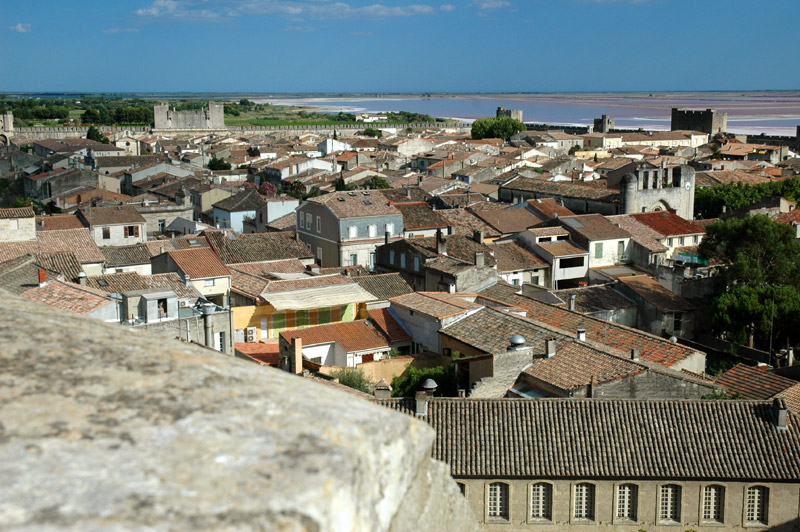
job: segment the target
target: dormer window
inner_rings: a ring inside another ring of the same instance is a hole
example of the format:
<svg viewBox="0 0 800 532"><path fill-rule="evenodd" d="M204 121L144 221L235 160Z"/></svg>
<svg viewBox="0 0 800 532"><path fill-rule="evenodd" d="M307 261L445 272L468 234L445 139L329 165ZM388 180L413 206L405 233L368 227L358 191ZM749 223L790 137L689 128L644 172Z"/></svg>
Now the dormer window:
<svg viewBox="0 0 800 532"><path fill-rule="evenodd" d="M353 239L354 239L358 237L358 230L357 226L349 226L348 229L348 238Z"/></svg>

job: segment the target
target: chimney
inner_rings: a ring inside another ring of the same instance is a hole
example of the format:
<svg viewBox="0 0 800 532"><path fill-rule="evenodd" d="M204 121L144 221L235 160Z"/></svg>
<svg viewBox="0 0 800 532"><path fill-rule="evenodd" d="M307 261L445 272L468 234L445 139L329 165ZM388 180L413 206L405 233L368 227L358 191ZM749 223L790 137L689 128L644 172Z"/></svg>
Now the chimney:
<svg viewBox="0 0 800 532"><path fill-rule="evenodd" d="M213 303L204 303L201 308L203 317L205 333L205 346L211 349L215 349L214 340L214 330L211 316L214 312L215 306Z"/></svg>
<svg viewBox="0 0 800 532"><path fill-rule="evenodd" d="M479 230L475 230L473 233L473 237L474 241L480 244L484 244L484 236L483 231Z"/></svg>
<svg viewBox="0 0 800 532"><path fill-rule="evenodd" d="M475 255L474 259L476 267L481 268L483 268L485 264L485 257L483 252L476 252Z"/></svg>
<svg viewBox="0 0 800 532"><path fill-rule="evenodd" d="M389 399L391 396L392 387L382 378L375 386L374 392L374 396L378 399Z"/></svg>
<svg viewBox="0 0 800 532"><path fill-rule="evenodd" d="M450 235L454 234L454 226L448 226L447 229L447 234Z"/></svg>
<svg viewBox="0 0 800 532"><path fill-rule="evenodd" d="M586 342L586 330L584 329L578 329L577 332L577 339L582 342Z"/></svg>
<svg viewBox="0 0 800 532"><path fill-rule="evenodd" d="M772 408L773 414L777 428L782 429L788 429L788 411L785 399L781 397L776 397L773 401Z"/></svg>
<svg viewBox="0 0 800 532"><path fill-rule="evenodd" d="M441 255L446 255L446 239L442 235L441 229L437 229L436 234L436 239L437 253Z"/></svg>
<svg viewBox="0 0 800 532"><path fill-rule="evenodd" d="M426 417L428 408L428 394L424 391L417 391L415 395L415 413L416 417Z"/></svg>
<svg viewBox="0 0 800 532"><path fill-rule="evenodd" d="M546 356L548 358L550 358L556 354L556 341L555 337L545 338Z"/></svg>
<svg viewBox="0 0 800 532"><path fill-rule="evenodd" d="M418 186L421 186L423 182L423 177L421 174L418 178L417 182Z"/></svg>
<svg viewBox="0 0 800 532"><path fill-rule="evenodd" d="M387 230L386 232L385 230L385 245L388 245L390 242L391 232Z"/></svg>
<svg viewBox="0 0 800 532"><path fill-rule="evenodd" d="M187 287L191 286L191 278L189 275L185 275L185 286Z"/></svg>
<svg viewBox="0 0 800 532"><path fill-rule="evenodd" d="M292 368L292 372L297 375L302 375L303 369L302 339L298 337L292 338L292 348L293 358L291 366Z"/></svg>
<svg viewBox="0 0 800 532"><path fill-rule="evenodd" d="M39 267L38 272L38 278L39 286L41 286L45 284L47 280L46 277L46 273L45 269Z"/></svg>
<svg viewBox="0 0 800 532"><path fill-rule="evenodd" d="M411 198L411 190L412 189L408 188L406 190L406 196L409 201Z"/></svg>
<svg viewBox="0 0 800 532"><path fill-rule="evenodd" d="M87 276L85 272L81 271L78 275L78 283L85 286L87 283Z"/></svg>
<svg viewBox="0 0 800 532"><path fill-rule="evenodd" d="M568 307L569 310L574 312L576 308L576 296L577 295L573 294L569 296Z"/></svg>
<svg viewBox="0 0 800 532"><path fill-rule="evenodd" d="M458 397L462 399L466 397L466 390L462 388L459 388L458 391Z"/></svg>
<svg viewBox="0 0 800 532"><path fill-rule="evenodd" d="M639 360L640 350L637 348L632 348L630 354L630 359L633 361L637 361Z"/></svg>

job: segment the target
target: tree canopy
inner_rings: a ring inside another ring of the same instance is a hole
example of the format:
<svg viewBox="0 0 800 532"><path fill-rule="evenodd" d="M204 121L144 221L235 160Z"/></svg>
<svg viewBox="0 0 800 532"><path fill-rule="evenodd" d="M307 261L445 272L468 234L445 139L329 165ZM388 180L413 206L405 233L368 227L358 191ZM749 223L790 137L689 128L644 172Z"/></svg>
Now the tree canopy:
<svg viewBox="0 0 800 532"><path fill-rule="evenodd" d="M724 184L711 187L697 187L695 193L695 215L705 218L714 218L720 216L723 205L730 211L761 201L764 196L781 196L790 201L800 201L800 178L794 177L779 181L774 181L753 185L738 183Z"/></svg>
<svg viewBox="0 0 800 532"><path fill-rule="evenodd" d="M369 178L363 185L371 189L387 189L392 188L388 182L385 178L376 175Z"/></svg>
<svg viewBox="0 0 800 532"><path fill-rule="evenodd" d="M392 381L391 385L392 389L392 395L396 397L413 397L416 392L421 390L422 383L428 378L433 379L438 385L435 395L442 396L455 397L457 394L458 383L454 364L449 364L448 367L439 366L435 367L419 369L410 366L402 376L395 377Z"/></svg>
<svg viewBox="0 0 800 532"><path fill-rule="evenodd" d="M795 232L791 226L773 221L764 214L718 222L707 227L707 233L699 248L700 254L711 261L719 263L725 290L712 302L713 321L718 333L723 333L729 340L764 349L768 347L772 328L773 345L795 344L800 338L800 245L795 239Z"/></svg>
<svg viewBox="0 0 800 532"><path fill-rule="evenodd" d="M231 170L231 164L223 159L225 158L220 158L212 157L207 166L211 170L215 171L224 170Z"/></svg>
<svg viewBox="0 0 800 532"><path fill-rule="evenodd" d="M477 140L485 138L500 138L507 140L515 134L526 129L524 124L519 120L508 117L489 117L491 118L478 119L473 122L471 132L472 138Z"/></svg>
<svg viewBox="0 0 800 532"><path fill-rule="evenodd" d="M90 126L87 132L87 139L96 141L101 142L105 144L109 144L110 142L107 137L100 132L99 129L94 126Z"/></svg>
<svg viewBox="0 0 800 532"><path fill-rule="evenodd" d="M363 135L371 137L380 138L382 137L383 133L381 130L374 128L370 127L366 127L362 132Z"/></svg>

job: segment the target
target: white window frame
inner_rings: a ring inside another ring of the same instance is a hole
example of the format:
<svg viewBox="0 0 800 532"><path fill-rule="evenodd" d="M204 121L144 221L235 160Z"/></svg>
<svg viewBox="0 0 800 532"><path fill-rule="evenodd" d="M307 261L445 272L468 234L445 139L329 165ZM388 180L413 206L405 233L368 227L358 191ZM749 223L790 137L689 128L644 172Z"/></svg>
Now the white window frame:
<svg viewBox="0 0 800 532"><path fill-rule="evenodd" d="M316 230L319 234L321 231L321 218L320 216L316 216Z"/></svg>
<svg viewBox="0 0 800 532"><path fill-rule="evenodd" d="M313 223L313 215L310 213L306 213L306 227L309 231L312 229Z"/></svg>
<svg viewBox="0 0 800 532"><path fill-rule="evenodd" d="M571 514L573 523L593 523L596 519L596 484L589 482L579 482L572 485L572 495L571 499L572 505L572 509ZM579 505L579 497L581 500Z"/></svg>
<svg viewBox="0 0 800 532"><path fill-rule="evenodd" d="M633 483L626 482L615 486L614 495L614 523L630 523L637 522L638 516L638 485Z"/></svg>
<svg viewBox="0 0 800 532"><path fill-rule="evenodd" d="M395 234L394 227L394 223L386 223L385 226L385 231L390 233L390 235L394 235Z"/></svg>
<svg viewBox="0 0 800 532"><path fill-rule="evenodd" d="M553 504L555 488L551 482L541 481L529 483L528 494L527 517L528 523L537 524L545 524L552 523L553 513ZM536 506L537 511L541 511L544 516L534 516L534 505L535 499L539 501ZM542 488L543 492L540 494L536 494L537 488Z"/></svg>
<svg viewBox="0 0 800 532"><path fill-rule="evenodd" d="M498 481L486 483L486 490L485 513L486 522L509 522L511 518L510 504L511 498L511 486L508 482ZM496 499L496 504L492 501Z"/></svg>
<svg viewBox="0 0 800 532"><path fill-rule="evenodd" d="M370 224L368 227L368 236L369 238L373 238L377 237L377 225L375 224Z"/></svg>
<svg viewBox="0 0 800 532"><path fill-rule="evenodd" d="M358 238L358 227L354 225L350 225L352 226L348 226L348 239L354 239Z"/></svg>
<svg viewBox="0 0 800 532"><path fill-rule="evenodd" d="M700 491L699 512L699 522L704 525L710 524L713 525L723 525L725 520L726 490L725 486L718 484L710 484L702 487Z"/></svg>
<svg viewBox="0 0 800 532"><path fill-rule="evenodd" d="M761 485L748 486L744 491L743 510L743 524L745 527L752 526L767 526L769 523L769 506L770 490L767 486Z"/></svg>
<svg viewBox="0 0 800 532"><path fill-rule="evenodd" d="M672 483L659 486L657 492L657 523L660 525L681 524L682 514L682 486L678 484Z"/></svg>
<svg viewBox="0 0 800 532"><path fill-rule="evenodd" d="M211 278L213 279L205 279L204 282L204 287L207 288L214 287L215 285L215 279Z"/></svg>

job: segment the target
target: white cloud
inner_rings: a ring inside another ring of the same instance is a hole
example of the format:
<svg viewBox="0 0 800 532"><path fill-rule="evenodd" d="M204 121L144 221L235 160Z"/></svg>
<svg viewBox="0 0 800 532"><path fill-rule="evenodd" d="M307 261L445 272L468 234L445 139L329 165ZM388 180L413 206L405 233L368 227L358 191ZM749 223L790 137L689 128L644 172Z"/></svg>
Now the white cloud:
<svg viewBox="0 0 800 532"><path fill-rule="evenodd" d="M108 34L113 34L134 33L138 33L140 30L136 28L111 28L103 30L103 33Z"/></svg>
<svg viewBox="0 0 800 532"><path fill-rule="evenodd" d="M448 12L453 11L457 8L454 5L450 4L442 4L439 9L443 12Z"/></svg>
<svg viewBox="0 0 800 532"><path fill-rule="evenodd" d="M503 8L511 5L509 1L503 0L474 0L470 5L482 11L488 11Z"/></svg>
<svg viewBox="0 0 800 532"><path fill-rule="evenodd" d="M27 23L19 23L14 26L9 26L9 30L21 33L25 33L29 32L33 29L32 28L31 24Z"/></svg>
<svg viewBox="0 0 800 532"><path fill-rule="evenodd" d="M263 15L282 16L297 19L301 17L319 19L374 18L404 17L436 13L432 6L425 4L415 4L399 6L391 6L380 3L361 6L356 6L348 3L328 0L209 0L155 0L151 6L135 11L140 16L181 18L208 19L224 16L230 17Z"/></svg>

